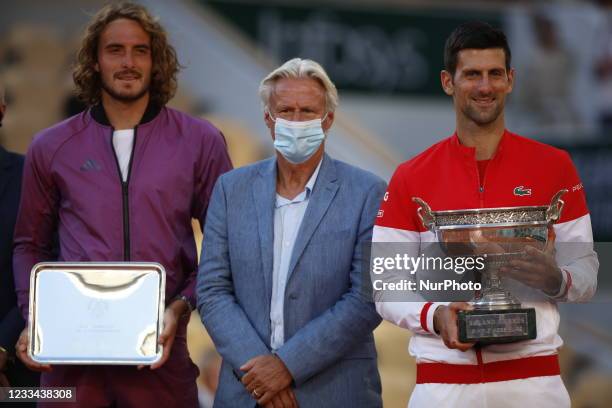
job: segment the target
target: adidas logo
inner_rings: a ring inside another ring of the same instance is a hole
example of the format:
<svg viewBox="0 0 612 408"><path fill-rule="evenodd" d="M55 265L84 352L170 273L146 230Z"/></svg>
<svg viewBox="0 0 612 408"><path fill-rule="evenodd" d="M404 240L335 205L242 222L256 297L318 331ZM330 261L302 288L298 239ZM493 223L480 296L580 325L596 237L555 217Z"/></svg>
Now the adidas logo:
<svg viewBox="0 0 612 408"><path fill-rule="evenodd" d="M81 165L80 170L83 171L100 171L101 167L97 162L92 159L88 159Z"/></svg>

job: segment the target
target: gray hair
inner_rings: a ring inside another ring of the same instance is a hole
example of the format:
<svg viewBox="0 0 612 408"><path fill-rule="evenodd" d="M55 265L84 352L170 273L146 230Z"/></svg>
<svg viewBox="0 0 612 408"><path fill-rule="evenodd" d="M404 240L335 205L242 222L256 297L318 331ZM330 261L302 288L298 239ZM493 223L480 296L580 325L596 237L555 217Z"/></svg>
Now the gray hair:
<svg viewBox="0 0 612 408"><path fill-rule="evenodd" d="M264 110L269 112L269 102L276 83L279 79L286 78L311 78L320 82L325 91L325 98L326 112L334 112L338 104L338 93L335 86L321 65L314 61L309 59L294 58L286 62L282 65L274 70L263 79L259 87L259 94L263 104Z"/></svg>

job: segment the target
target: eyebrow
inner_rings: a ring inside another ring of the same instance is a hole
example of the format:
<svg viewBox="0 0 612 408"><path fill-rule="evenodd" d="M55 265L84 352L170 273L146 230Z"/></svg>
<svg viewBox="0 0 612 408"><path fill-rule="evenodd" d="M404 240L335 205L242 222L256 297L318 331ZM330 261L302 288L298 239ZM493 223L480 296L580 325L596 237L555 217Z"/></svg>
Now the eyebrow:
<svg viewBox="0 0 612 408"><path fill-rule="evenodd" d="M279 104L276 106L276 110L287 109L302 111L307 111L305 110L312 111L316 110L316 107L310 105L304 106L301 107L296 109L293 105L287 105Z"/></svg>
<svg viewBox="0 0 612 408"><path fill-rule="evenodd" d="M488 69L470 68L464 68L460 71L466 73L472 73L489 72L498 71L502 72L506 70L506 68L504 67L493 67Z"/></svg>
<svg viewBox="0 0 612 408"><path fill-rule="evenodd" d="M118 47L122 48L126 46L125 45L121 43L110 43L106 45L105 44L104 48L113 48ZM147 44L138 44L133 47L133 48L146 49L150 49L151 47Z"/></svg>

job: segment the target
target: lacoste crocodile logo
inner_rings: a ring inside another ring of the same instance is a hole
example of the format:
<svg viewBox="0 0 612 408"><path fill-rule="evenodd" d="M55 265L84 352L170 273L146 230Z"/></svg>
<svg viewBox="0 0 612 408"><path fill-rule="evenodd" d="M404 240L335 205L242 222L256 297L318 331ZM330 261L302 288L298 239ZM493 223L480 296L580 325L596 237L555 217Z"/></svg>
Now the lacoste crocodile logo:
<svg viewBox="0 0 612 408"><path fill-rule="evenodd" d="M513 192L515 196L530 196L532 192L530 188L526 188L523 186L518 186L516 187L515 187Z"/></svg>

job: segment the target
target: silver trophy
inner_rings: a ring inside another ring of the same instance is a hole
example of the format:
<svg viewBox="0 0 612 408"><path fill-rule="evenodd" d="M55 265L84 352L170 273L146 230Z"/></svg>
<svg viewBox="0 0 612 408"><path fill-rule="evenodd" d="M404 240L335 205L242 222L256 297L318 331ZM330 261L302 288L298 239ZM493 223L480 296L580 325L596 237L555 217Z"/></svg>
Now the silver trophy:
<svg viewBox="0 0 612 408"><path fill-rule="evenodd" d="M513 259L523 257L526 245L542 249L547 245L551 226L560 217L564 204L560 197L569 190L561 190L552 197L551 205L438 211L432 211L429 205L420 198L414 196L413 201L420 205L417 212L425 228L434 233L444 252L449 256L474 257L478 256L484 259L485 268L481 273L481 290L476 293L472 302L475 310L458 312L459 340L463 342L476 342L482 344L505 343L529 339L534 339L537 335L534 308L522 308L519 300L502 286L502 280L499 275L499 269Z"/></svg>
<svg viewBox="0 0 612 408"><path fill-rule="evenodd" d="M104 263L85 262L75 263L50 262L36 264L31 271L28 353L34 361L45 364L102 364L125 365L150 365L160 360L163 350L157 340L162 329L165 298L165 271L162 265L155 263L138 262Z"/></svg>

